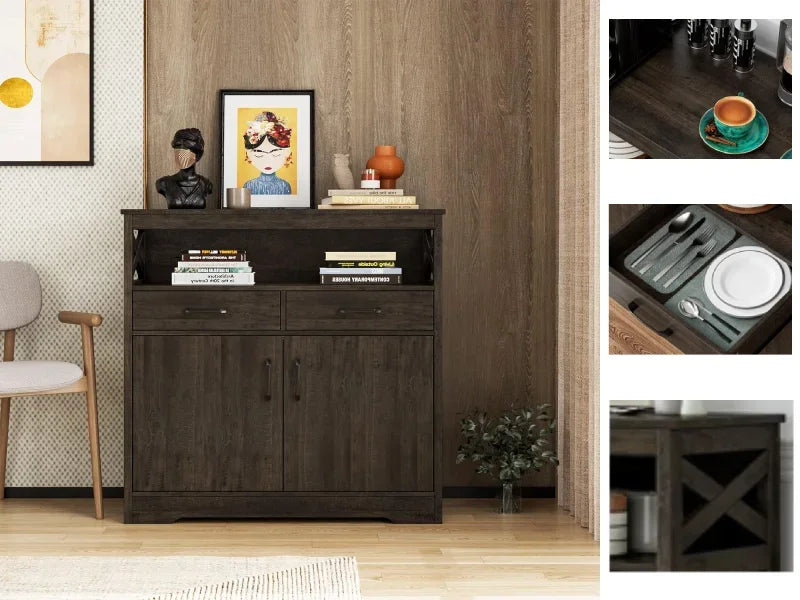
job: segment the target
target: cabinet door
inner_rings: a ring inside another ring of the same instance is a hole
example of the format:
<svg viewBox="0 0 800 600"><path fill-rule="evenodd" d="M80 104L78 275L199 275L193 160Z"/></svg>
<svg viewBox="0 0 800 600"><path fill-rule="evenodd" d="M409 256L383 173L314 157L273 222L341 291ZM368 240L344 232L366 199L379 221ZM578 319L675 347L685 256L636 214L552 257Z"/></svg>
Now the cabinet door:
<svg viewBox="0 0 800 600"><path fill-rule="evenodd" d="M429 336L295 336L286 338L284 360L286 388L285 399L285 490L290 491L431 491L433 487L433 338Z"/></svg>
<svg viewBox="0 0 800 600"><path fill-rule="evenodd" d="M260 491L282 489L282 342L280 338L253 336L133 336L133 490L140 491Z"/></svg>

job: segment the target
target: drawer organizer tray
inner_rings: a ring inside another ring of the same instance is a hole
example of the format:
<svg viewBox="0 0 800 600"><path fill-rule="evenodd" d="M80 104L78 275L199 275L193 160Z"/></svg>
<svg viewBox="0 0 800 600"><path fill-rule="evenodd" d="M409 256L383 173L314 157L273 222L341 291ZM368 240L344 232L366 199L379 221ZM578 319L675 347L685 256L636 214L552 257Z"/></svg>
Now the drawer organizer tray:
<svg viewBox="0 0 800 600"><path fill-rule="evenodd" d="M724 210L714 205L653 205L638 214L610 239L610 295L630 310L647 326L666 338L684 353L756 353L791 319L791 289L765 314L752 318L737 318L721 311L710 302L703 288L706 272L716 257L729 249L742 246L759 246L773 254L792 268L790 259L770 246L770 239L774 234L769 227L754 227L744 230L749 217L738 216L736 224L728 219ZM686 298L696 299L701 306L701 317L714 324L715 328L700 320L687 317L679 311L679 302ZM691 232L668 233L670 221L686 212L692 213ZM772 210L772 218L785 218L787 223L791 222L790 210L780 205ZM712 239L706 256L696 256L701 243ZM706 235L691 245L701 232ZM660 240L653 251L642 258ZM679 258L688 251L688 258ZM675 267L666 268L677 260Z"/></svg>

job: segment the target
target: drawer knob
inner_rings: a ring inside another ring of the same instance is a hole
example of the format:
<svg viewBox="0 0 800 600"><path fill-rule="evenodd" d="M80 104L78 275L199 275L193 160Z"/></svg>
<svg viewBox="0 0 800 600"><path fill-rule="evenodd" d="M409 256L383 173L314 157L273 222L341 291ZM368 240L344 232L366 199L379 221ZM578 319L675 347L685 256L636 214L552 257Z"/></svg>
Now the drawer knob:
<svg viewBox="0 0 800 600"><path fill-rule="evenodd" d="M199 314L215 314L224 315L228 313L228 310L225 308L196 308L188 307L183 310L184 315Z"/></svg>
<svg viewBox="0 0 800 600"><path fill-rule="evenodd" d="M341 315L354 314L373 314L378 315L382 314L382 309L378 307L374 308L339 308L337 312Z"/></svg>

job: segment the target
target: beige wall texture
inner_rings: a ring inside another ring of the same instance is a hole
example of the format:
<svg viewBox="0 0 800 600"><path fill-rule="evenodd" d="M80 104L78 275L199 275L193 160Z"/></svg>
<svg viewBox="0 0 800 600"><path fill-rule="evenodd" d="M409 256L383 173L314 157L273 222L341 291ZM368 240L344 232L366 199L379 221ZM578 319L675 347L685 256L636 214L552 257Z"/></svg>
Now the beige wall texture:
<svg viewBox="0 0 800 600"><path fill-rule="evenodd" d="M94 99L95 167L0 166L0 260L20 260L32 263L43 280L43 309L38 321L18 331L16 359L65 360L81 364L80 328L58 323L56 312L66 309L92 311L102 314L107 320L96 332L98 395L105 485L122 486L123 420L122 399L123 379L122 312L122 225L121 208L142 206L143 48L142 4L141 0L102 0L94 3ZM12 399L7 487L91 486L91 476L84 396L58 396Z"/></svg>

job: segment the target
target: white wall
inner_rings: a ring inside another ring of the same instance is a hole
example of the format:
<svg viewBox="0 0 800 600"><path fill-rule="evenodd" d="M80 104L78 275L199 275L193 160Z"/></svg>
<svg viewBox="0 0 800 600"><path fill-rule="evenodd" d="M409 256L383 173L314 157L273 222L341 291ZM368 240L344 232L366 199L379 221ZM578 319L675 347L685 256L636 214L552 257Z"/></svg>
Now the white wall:
<svg viewBox="0 0 800 600"><path fill-rule="evenodd" d="M17 332L17 359L48 359L81 362L79 327L57 323L56 312L66 309L100 312L107 320L96 332L98 388L104 484L121 487L123 480L123 369L122 218L118 211L124 207L141 207L143 126L143 3L139 0L96 0L94 10L94 99L95 167L0 167L0 260L22 260L32 263L40 275L44 289L42 314L37 322ZM12 408L7 486L91 486L85 403L82 396L12 399Z"/></svg>

